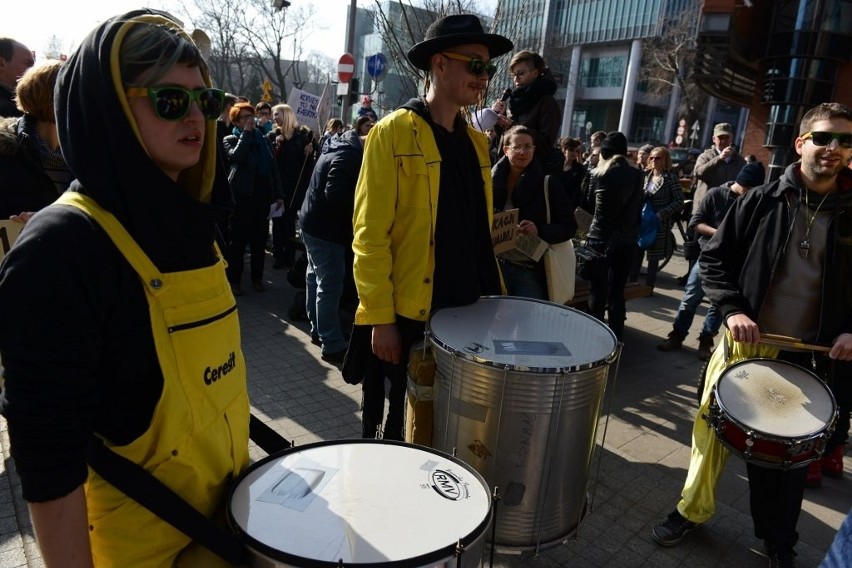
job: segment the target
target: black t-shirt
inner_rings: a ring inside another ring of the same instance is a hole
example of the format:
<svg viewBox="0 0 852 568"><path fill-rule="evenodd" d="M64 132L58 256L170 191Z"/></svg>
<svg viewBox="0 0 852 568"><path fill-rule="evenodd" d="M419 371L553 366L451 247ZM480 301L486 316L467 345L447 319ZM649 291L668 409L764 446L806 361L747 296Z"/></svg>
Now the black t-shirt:
<svg viewBox="0 0 852 568"><path fill-rule="evenodd" d="M475 301L483 295L501 294L499 275L490 238L483 181L477 155L464 122L459 115L452 133L429 120L442 159L436 224L435 263L432 305L432 311L444 307L465 305Z"/></svg>

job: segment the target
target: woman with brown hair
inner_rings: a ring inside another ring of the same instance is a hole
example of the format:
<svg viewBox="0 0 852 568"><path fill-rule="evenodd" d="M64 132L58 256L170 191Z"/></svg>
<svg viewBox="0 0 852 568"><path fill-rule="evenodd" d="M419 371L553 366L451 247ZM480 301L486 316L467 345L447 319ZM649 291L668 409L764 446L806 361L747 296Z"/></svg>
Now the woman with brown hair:
<svg viewBox="0 0 852 568"><path fill-rule="evenodd" d="M12 219L24 222L35 212L52 203L68 187L73 177L66 164L60 148L54 112L53 94L61 62L53 60L28 69L22 77L16 87L16 105L24 114L19 118L0 118L0 219Z"/></svg>

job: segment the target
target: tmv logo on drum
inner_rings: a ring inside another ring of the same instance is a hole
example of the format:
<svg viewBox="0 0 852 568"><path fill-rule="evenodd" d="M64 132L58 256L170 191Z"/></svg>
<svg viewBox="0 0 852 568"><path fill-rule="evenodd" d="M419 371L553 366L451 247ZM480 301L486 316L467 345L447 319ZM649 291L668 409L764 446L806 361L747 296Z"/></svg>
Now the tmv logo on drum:
<svg viewBox="0 0 852 568"><path fill-rule="evenodd" d="M460 479L453 474L444 470L437 469L432 471L431 476L432 486L434 490L444 498L452 500L459 500L467 497L467 492L466 485L462 483Z"/></svg>

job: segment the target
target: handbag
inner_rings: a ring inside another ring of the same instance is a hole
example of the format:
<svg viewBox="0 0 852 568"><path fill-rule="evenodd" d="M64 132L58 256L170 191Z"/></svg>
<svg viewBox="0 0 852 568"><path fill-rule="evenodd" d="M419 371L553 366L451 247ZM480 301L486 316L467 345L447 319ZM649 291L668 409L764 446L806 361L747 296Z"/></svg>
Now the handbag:
<svg viewBox="0 0 852 568"><path fill-rule="evenodd" d="M651 203L650 197L646 197L643 204L641 215L641 222L639 236L637 243L641 249L647 249L653 244L655 240L660 227L660 221Z"/></svg>
<svg viewBox="0 0 852 568"><path fill-rule="evenodd" d="M544 263L547 282L548 297L551 302L563 304L573 299L575 289L576 267L576 258L572 239L563 242L550 244L544 254ZM547 215L545 221L549 224L551 220L549 194L549 176L545 176L544 190Z"/></svg>
<svg viewBox="0 0 852 568"><path fill-rule="evenodd" d="M598 265L600 265L606 259L606 254L589 245L584 241L575 249L576 261L576 274L586 281L590 280L593 273Z"/></svg>

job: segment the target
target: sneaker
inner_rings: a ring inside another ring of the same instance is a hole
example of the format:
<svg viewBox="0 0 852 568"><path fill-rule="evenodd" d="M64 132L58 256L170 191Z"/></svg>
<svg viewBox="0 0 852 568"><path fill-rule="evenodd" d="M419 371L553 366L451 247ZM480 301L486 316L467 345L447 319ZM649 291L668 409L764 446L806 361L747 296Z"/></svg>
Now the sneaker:
<svg viewBox="0 0 852 568"><path fill-rule="evenodd" d="M667 516L666 520L654 526L652 530L653 539L659 544L663 546L673 546L681 542L681 541L687 533L698 528L700 524L692 522L685 518L676 510Z"/></svg>
<svg viewBox="0 0 852 568"><path fill-rule="evenodd" d="M702 361L709 361L712 355L714 347L714 342L712 337L699 336L699 341L698 358Z"/></svg>
<svg viewBox="0 0 852 568"><path fill-rule="evenodd" d="M254 280L252 285L253 289L258 293L262 293L266 291L266 289L262 281L258 280Z"/></svg>
<svg viewBox="0 0 852 568"><path fill-rule="evenodd" d="M792 547L785 545L776 545L768 541L764 541L764 549L769 560L769 568L797 568L798 564L796 558L796 554Z"/></svg>
<svg viewBox="0 0 852 568"><path fill-rule="evenodd" d="M319 335L317 334L311 334L311 342L312 344L317 346L321 346L321 340Z"/></svg>
<svg viewBox="0 0 852 568"><path fill-rule="evenodd" d="M845 452L845 444L837 444L830 453L825 454L823 458L819 461L821 465L821 470L824 475L834 478L842 478L844 471L843 459Z"/></svg>
<svg viewBox="0 0 852 568"><path fill-rule="evenodd" d="M805 487L810 488L817 488L821 486L822 472L822 460L815 460L808 465L806 474Z"/></svg>
<svg viewBox="0 0 852 568"><path fill-rule="evenodd" d="M661 351L667 352L681 349L684 337L675 331L673 331L668 334L668 338L664 341L657 345L657 349Z"/></svg>
<svg viewBox="0 0 852 568"><path fill-rule="evenodd" d="M242 295L243 297L244 293L242 289L239 285L231 285L231 289L233 296L237 297Z"/></svg>

